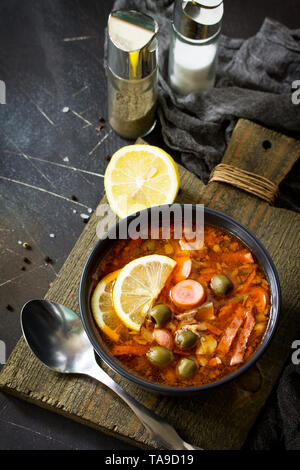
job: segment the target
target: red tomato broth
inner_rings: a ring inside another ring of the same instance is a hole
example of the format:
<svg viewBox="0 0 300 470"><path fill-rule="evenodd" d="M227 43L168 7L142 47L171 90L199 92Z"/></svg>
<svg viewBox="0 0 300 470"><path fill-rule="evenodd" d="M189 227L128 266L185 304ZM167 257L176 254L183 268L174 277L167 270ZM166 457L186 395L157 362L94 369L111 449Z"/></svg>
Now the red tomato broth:
<svg viewBox="0 0 300 470"><path fill-rule="evenodd" d="M153 365L147 358L147 351L152 346L159 346L153 337L153 341L146 340L142 332L146 330L151 333L156 329L153 321L147 316L140 332L133 331L124 325L120 334L119 342L115 343L97 328L101 336L111 351L123 365L137 375L151 382L172 387L188 387L199 386L214 382L235 372L251 358L259 346L268 324L270 308L270 290L265 273L248 249L237 237L221 228L206 224L204 231L204 247L200 250L181 250L180 241L172 239L173 231L170 239L151 240L151 244L146 240L140 239L116 240L112 248L101 262L94 277L95 281L93 288L102 277L125 266L129 262L139 257L155 253L168 256L176 260L181 256L190 258L193 266L187 278L200 282L206 291L204 303L193 309L180 309L172 302L170 294L172 288L176 283L177 273L171 274L155 303L168 305L172 311L172 318L163 328L175 338L175 331L200 324L202 329L198 331L199 338L195 347L187 350L181 350L172 341L173 360L170 365L163 367ZM217 296L209 286L213 274L226 274L234 286L225 295ZM193 359L198 365L197 370L191 378L180 378L175 370L179 360L185 357ZM217 341L217 348L213 353L199 355L195 352L201 344L201 338L207 339L207 335ZM232 340L226 353L222 355L226 335ZM242 362L235 364L232 358L242 357ZM236 325L236 333L228 330L231 324ZM242 315L242 321L233 321L237 315ZM131 350L133 354L122 354L123 351ZM251 328L250 332L242 328L247 325ZM253 322L249 316L254 317L255 322Z"/></svg>

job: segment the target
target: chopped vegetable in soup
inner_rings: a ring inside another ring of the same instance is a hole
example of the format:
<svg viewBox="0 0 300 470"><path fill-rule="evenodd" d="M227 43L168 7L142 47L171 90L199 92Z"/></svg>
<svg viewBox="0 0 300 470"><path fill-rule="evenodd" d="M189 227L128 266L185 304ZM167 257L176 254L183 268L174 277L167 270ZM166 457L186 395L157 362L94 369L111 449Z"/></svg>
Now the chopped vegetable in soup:
<svg viewBox="0 0 300 470"><path fill-rule="evenodd" d="M148 240L117 240L99 266L95 278L91 305L98 330L113 355L133 373L149 381L165 386L186 387L199 386L214 382L236 371L254 354L262 339L269 319L270 305L270 289L264 272L247 247L237 238L227 231L211 225L204 225L204 245L198 250L191 250L185 240L168 239ZM162 272L165 276L162 286L157 281L154 288L147 294L143 274L149 282L149 273L162 279ZM134 292L130 292L130 284L138 271ZM137 264L127 264L136 259L141 259ZM132 313L129 307L133 301ZM129 272L127 279L125 269Z"/></svg>

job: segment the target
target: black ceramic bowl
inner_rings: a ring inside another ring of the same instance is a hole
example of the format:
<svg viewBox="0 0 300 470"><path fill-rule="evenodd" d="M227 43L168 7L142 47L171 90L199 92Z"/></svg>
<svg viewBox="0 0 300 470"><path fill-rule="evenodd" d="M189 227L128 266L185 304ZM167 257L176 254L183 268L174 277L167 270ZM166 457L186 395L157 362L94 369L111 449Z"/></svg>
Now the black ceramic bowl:
<svg viewBox="0 0 300 470"><path fill-rule="evenodd" d="M230 217L220 212L211 209L205 208L204 213L205 222L225 229L233 234L241 240L244 244L248 246L264 270L270 286L271 296L271 306L270 317L267 328L260 345L255 354L237 371L215 382L203 386L184 388L163 386L147 381L133 371L126 368L117 358L112 356L107 346L103 340L94 322L91 311L90 304L92 277L104 256L115 241L107 237L99 240L88 257L81 278L79 293L79 297L80 313L84 328L96 352L105 363L117 373L134 383L150 391L168 395L182 396L196 394L214 388L234 379L244 372L259 359L268 346L275 331L279 317L281 297L280 286L278 276L274 265L267 251L255 236L245 227ZM138 215L136 214L123 219L117 224L117 228L126 226ZM199 208L197 205L192 205L194 215ZM158 206L150 210L158 211L164 206ZM116 228L113 227L108 233L115 232ZM143 213L148 212L149 217L149 211L147 208Z"/></svg>

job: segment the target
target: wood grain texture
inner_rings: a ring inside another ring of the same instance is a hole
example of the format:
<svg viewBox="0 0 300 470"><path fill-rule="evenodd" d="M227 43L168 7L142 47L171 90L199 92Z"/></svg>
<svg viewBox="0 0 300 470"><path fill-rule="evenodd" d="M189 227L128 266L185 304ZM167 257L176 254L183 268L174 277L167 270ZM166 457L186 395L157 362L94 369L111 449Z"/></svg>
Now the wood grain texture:
<svg viewBox="0 0 300 470"><path fill-rule="evenodd" d="M230 215L253 231L269 251L278 270L282 288L282 312L278 330L270 346L256 366L238 379L204 395L194 398L175 399L147 393L109 371L110 375L140 401L174 425L182 437L189 442L207 449L236 449L240 448L277 379L288 354L296 331L300 329L299 307L300 303L297 276L299 265L296 255L299 251L300 215L286 210L275 208L251 195L225 184L213 182L206 187L200 180L180 166L181 190L177 202L201 203ZM144 448L155 448L156 444L151 441L135 416L115 395L87 377L63 376L52 372L40 364L30 352L23 339L21 339L9 359L0 376L0 388L7 392ZM241 119L237 125L223 161L251 171L258 172L278 183L289 170L300 153L300 143ZM96 227L101 218L94 213L45 298L59 302L78 312L78 286L82 268L89 253L97 240ZM262 146L263 140L270 140L272 147L266 151ZM108 224L114 220L113 214L108 213ZM106 202L105 197L100 204Z"/></svg>

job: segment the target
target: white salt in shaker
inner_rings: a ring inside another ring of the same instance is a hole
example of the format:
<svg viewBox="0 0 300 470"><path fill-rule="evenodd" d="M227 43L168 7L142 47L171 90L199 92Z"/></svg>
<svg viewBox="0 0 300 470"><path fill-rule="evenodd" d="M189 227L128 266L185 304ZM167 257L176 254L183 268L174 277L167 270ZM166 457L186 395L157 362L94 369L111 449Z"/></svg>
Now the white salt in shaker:
<svg viewBox="0 0 300 470"><path fill-rule="evenodd" d="M213 87L215 82L216 65L218 42L224 9L222 0L195 0L191 1L175 0L173 21L172 28L172 37L169 55L169 82L172 88L179 94L184 95L196 91Z"/></svg>

